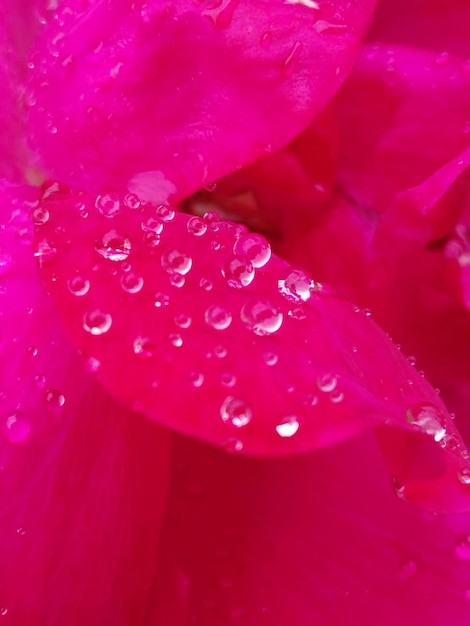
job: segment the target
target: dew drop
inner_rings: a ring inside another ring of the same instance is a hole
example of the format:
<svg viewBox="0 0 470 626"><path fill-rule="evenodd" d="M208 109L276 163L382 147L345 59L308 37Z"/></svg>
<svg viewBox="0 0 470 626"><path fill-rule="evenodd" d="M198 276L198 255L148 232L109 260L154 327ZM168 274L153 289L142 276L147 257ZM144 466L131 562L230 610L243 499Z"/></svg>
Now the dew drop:
<svg viewBox="0 0 470 626"><path fill-rule="evenodd" d="M168 306L170 302L170 300L169 296L163 293L156 293L154 297L154 306L157 308L163 308Z"/></svg>
<svg viewBox="0 0 470 626"><path fill-rule="evenodd" d="M192 371L189 375L189 379L190 383L193 387L198 388L202 386L204 382L204 375L200 372L196 371Z"/></svg>
<svg viewBox="0 0 470 626"><path fill-rule="evenodd" d="M159 205L156 209L155 213L159 217L164 221L167 222L174 220L176 214L175 210L166 205Z"/></svg>
<svg viewBox="0 0 470 626"><path fill-rule="evenodd" d="M77 275L72 277L67 281L67 285L69 290L71 294L78 297L82 297L88 293L91 285L89 280Z"/></svg>
<svg viewBox="0 0 470 626"><path fill-rule="evenodd" d="M470 467L464 467L458 471L457 476L458 480L464 485L470 485Z"/></svg>
<svg viewBox="0 0 470 626"><path fill-rule="evenodd" d="M213 286L213 284L209 279L203 278L202 278L199 283L201 288L205 291L208 291L212 290Z"/></svg>
<svg viewBox="0 0 470 626"><path fill-rule="evenodd" d="M237 288L242 288L248 286L253 281L255 274L252 264L247 259L240 257L234 257L226 262L222 270L222 274L230 287Z"/></svg>
<svg viewBox="0 0 470 626"><path fill-rule="evenodd" d="M311 296L312 291L319 289L318 285L304 272L301 270L292 270L285 279L278 281L278 287L281 294L290 300L296 302L309 300Z"/></svg>
<svg viewBox="0 0 470 626"><path fill-rule="evenodd" d="M237 380L235 375L231 373L223 373L220 379L221 385L225 387L230 388L234 387L236 384Z"/></svg>
<svg viewBox="0 0 470 626"><path fill-rule="evenodd" d="M83 328L92 335L97 336L103 335L108 332L111 327L112 323L112 316L108 313L102 312L100 309L96 309L85 314L83 320Z"/></svg>
<svg viewBox="0 0 470 626"><path fill-rule="evenodd" d="M99 370L101 366L101 362L96 358L92 356L87 359L86 364L88 371L95 373Z"/></svg>
<svg viewBox="0 0 470 626"><path fill-rule="evenodd" d="M186 329L190 327L192 321L190 316L186 314L182 313L177 315L176 316L174 320L176 325L181 328Z"/></svg>
<svg viewBox="0 0 470 626"><path fill-rule="evenodd" d="M131 294L135 294L141 291L143 287L144 283L143 277L139 275L134 272L129 272L122 275L120 279L120 283L123 290Z"/></svg>
<svg viewBox="0 0 470 626"><path fill-rule="evenodd" d="M265 352L263 356L264 362L269 366L274 366L278 361L278 356L276 353L272 352Z"/></svg>
<svg viewBox="0 0 470 626"><path fill-rule="evenodd" d="M192 266L192 258L183 253L178 250L174 249L172 250L167 250L162 254L161 261L162 267L169 273L177 273L185 276L190 270Z"/></svg>
<svg viewBox="0 0 470 626"><path fill-rule="evenodd" d="M48 222L50 216L49 212L46 208L40 205L32 211L32 215L33 221L35 225L42 225Z"/></svg>
<svg viewBox="0 0 470 626"><path fill-rule="evenodd" d="M25 440L30 434L30 422L17 413L11 413L4 418L3 427L3 432L7 440L11 443L19 443Z"/></svg>
<svg viewBox="0 0 470 626"><path fill-rule="evenodd" d="M222 306L216 304L209 307L205 312L205 320L208 325L217 330L224 330L229 327L232 321L232 315L227 309Z"/></svg>
<svg viewBox="0 0 470 626"><path fill-rule="evenodd" d="M436 405L425 402L419 402L410 407L407 412L407 420L410 424L418 427L425 433L433 437L436 442L440 442L446 435L446 427L443 415Z"/></svg>
<svg viewBox="0 0 470 626"><path fill-rule="evenodd" d="M233 438L228 438L222 445L226 452L232 454L240 452L243 450L243 443L239 439Z"/></svg>
<svg viewBox="0 0 470 626"><path fill-rule="evenodd" d="M289 438L296 434L299 428L299 422L297 416L289 416L284 418L276 427L276 431L279 436L285 438Z"/></svg>
<svg viewBox="0 0 470 626"><path fill-rule="evenodd" d="M143 238L145 244L150 248L155 248L159 245L161 240L161 236L160 235L156 233L151 231L146 231Z"/></svg>
<svg viewBox="0 0 470 626"><path fill-rule="evenodd" d="M112 218L116 216L120 210L120 202L118 194L114 193L107 193L105 194L101 194L97 196L95 202L95 206L102 215L107 218Z"/></svg>
<svg viewBox="0 0 470 626"><path fill-rule="evenodd" d="M192 216L189 220L187 224L187 228L188 232L194 235L199 237L204 235L207 231L207 224L204 220L196 216Z"/></svg>
<svg viewBox="0 0 470 626"><path fill-rule="evenodd" d="M174 333L169 335L169 339L171 344L175 347L181 347L183 344L183 339L181 335L176 333Z"/></svg>
<svg viewBox="0 0 470 626"><path fill-rule="evenodd" d="M110 230L99 240L95 244L95 251L101 256L106 259L115 262L127 260L131 250L131 243L128 238L120 234L115 230Z"/></svg>
<svg viewBox="0 0 470 626"><path fill-rule="evenodd" d="M179 288L183 287L185 283L185 278L182 274L176 273L174 273L170 275L169 281L172 286Z"/></svg>
<svg viewBox="0 0 470 626"><path fill-rule="evenodd" d="M213 224L219 222L220 220L219 214L215 211L208 211L203 215L204 220L210 224Z"/></svg>
<svg viewBox="0 0 470 626"><path fill-rule="evenodd" d="M160 235L163 231L164 226L164 222L160 219L154 217L150 217L141 223L141 227L143 231L153 233Z"/></svg>
<svg viewBox="0 0 470 626"><path fill-rule="evenodd" d="M150 339L146 337L138 336L133 343L133 353L142 358L150 358L156 354L156 346L154 342Z"/></svg>
<svg viewBox="0 0 470 626"><path fill-rule="evenodd" d="M124 198L124 205L128 208L132 210L136 210L136 209L140 208L141 204L139 198L134 194L132 193L128 193Z"/></svg>
<svg viewBox="0 0 470 626"><path fill-rule="evenodd" d="M228 352L227 348L225 346L219 345L214 348L214 355L218 358L224 358L227 356Z"/></svg>
<svg viewBox="0 0 470 626"><path fill-rule="evenodd" d="M56 416L61 414L63 410L65 403L65 397L60 391L53 389L47 389L44 394L44 400L46 404L47 409Z"/></svg>
<svg viewBox="0 0 470 626"><path fill-rule="evenodd" d="M263 300L247 303L242 307L240 315L242 321L251 331L260 336L273 334L279 330L282 324L283 316L281 312L273 305L268 301Z"/></svg>
<svg viewBox="0 0 470 626"><path fill-rule="evenodd" d="M320 376L317 380L317 385L320 391L327 393L329 393L335 390L338 381L336 376L332 373L326 372Z"/></svg>
<svg viewBox="0 0 470 626"><path fill-rule="evenodd" d="M223 421L237 428L241 428L246 426L252 421L252 412L249 406L244 401L232 396L227 396L220 409L220 414Z"/></svg>
<svg viewBox="0 0 470 626"><path fill-rule="evenodd" d="M271 248L267 240L260 235L256 234L247 233L240 236L236 241L234 247L234 254L238 256L246 259L251 263L254 268L261 268L267 264L271 257Z"/></svg>

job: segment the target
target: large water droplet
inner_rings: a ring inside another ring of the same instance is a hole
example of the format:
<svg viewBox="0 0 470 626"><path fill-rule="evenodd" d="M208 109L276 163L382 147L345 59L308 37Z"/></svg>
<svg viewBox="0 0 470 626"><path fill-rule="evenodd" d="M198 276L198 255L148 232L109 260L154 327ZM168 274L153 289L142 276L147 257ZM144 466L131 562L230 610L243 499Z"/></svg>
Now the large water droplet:
<svg viewBox="0 0 470 626"><path fill-rule="evenodd" d="M205 320L208 325L217 330L223 330L229 327L232 321L232 317L231 313L227 309L222 306L216 304L211 306L206 310L205 315Z"/></svg>
<svg viewBox="0 0 470 626"><path fill-rule="evenodd" d="M425 402L419 402L412 406L407 412L407 419L409 423L420 428L425 433L433 437L436 442L440 442L446 435L446 426L443 414L436 405Z"/></svg>
<svg viewBox="0 0 470 626"><path fill-rule="evenodd" d="M115 217L120 210L120 202L118 194L114 193L105 193L97 196L95 201L95 205L98 210L103 216L107 218L111 218Z"/></svg>
<svg viewBox="0 0 470 626"><path fill-rule="evenodd" d="M268 301L257 301L245 304L242 308L240 316L243 323L256 334L261 336L273 334L279 330L282 324L283 316L279 309L278 309Z"/></svg>
<svg viewBox="0 0 470 626"><path fill-rule="evenodd" d="M112 316L108 313L106 313L98 309L96 309L85 314L83 320L83 326L86 331L95 336L99 336L104 334L108 332L112 325Z"/></svg>
<svg viewBox="0 0 470 626"><path fill-rule="evenodd" d="M249 406L242 400L229 395L224 401L220 409L220 414L224 422L232 425L238 428L244 427L248 425L252 419L252 412Z"/></svg>
<svg viewBox="0 0 470 626"><path fill-rule="evenodd" d="M250 261L242 257L234 257L226 262L222 270L222 274L230 287L237 288L242 288L248 286L253 281L255 274L254 269Z"/></svg>
<svg viewBox="0 0 470 626"><path fill-rule="evenodd" d="M289 416L282 419L280 423L276 427L276 431L278 435L284 438L289 438L296 434L299 428L299 422L297 416Z"/></svg>
<svg viewBox="0 0 470 626"><path fill-rule="evenodd" d="M99 240L95 244L95 250L99 255L108 260L115 262L126 260L130 254L131 248L131 243L128 238L120 234L115 230L110 230Z"/></svg>
<svg viewBox="0 0 470 626"><path fill-rule="evenodd" d="M239 256L244 258L251 262L252 266L255 268L260 268L267 264L271 257L271 247L265 238L257 234L246 233L240 236L236 241L234 247L234 253Z"/></svg>
<svg viewBox="0 0 470 626"><path fill-rule="evenodd" d="M177 273L181 275L186 275L190 270L192 266L192 258L178 250L174 249L172 250L167 250L162 254L161 263L163 269L170 273Z"/></svg>

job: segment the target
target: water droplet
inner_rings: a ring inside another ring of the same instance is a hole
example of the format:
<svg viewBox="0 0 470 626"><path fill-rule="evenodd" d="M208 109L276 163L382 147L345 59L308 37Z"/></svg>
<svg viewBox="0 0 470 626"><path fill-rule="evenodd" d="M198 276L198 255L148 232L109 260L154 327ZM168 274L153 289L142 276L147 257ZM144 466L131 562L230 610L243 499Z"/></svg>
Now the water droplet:
<svg viewBox="0 0 470 626"><path fill-rule="evenodd" d="M232 321L232 316L230 312L222 306L216 304L211 306L206 310L205 315L205 320L208 325L217 330L223 330L229 327Z"/></svg>
<svg viewBox="0 0 470 626"><path fill-rule="evenodd" d="M139 293L143 287L144 283L143 277L133 272L129 272L122 275L120 279L120 283L123 290L131 294Z"/></svg>
<svg viewBox="0 0 470 626"><path fill-rule="evenodd" d="M410 424L418 427L427 434L432 436L436 442L440 442L446 435L446 427L444 417L441 411L433 404L425 402L420 402L413 405L407 412L407 420Z"/></svg>
<svg viewBox="0 0 470 626"><path fill-rule="evenodd" d="M124 202L125 206L132 210L136 210L136 209L140 208L141 204L139 199L135 194L131 193L128 193L124 198Z"/></svg>
<svg viewBox="0 0 470 626"><path fill-rule="evenodd" d="M366 308L362 310L364 311L363 312L366 317L371 317L372 313L370 309Z"/></svg>
<svg viewBox="0 0 470 626"><path fill-rule="evenodd" d="M271 247L265 238L257 234L246 233L240 236L236 241L234 247L234 253L239 256L248 259L254 268L260 268L267 264L271 257Z"/></svg>
<svg viewBox="0 0 470 626"><path fill-rule="evenodd" d="M8 611L8 609L4 607L0 608L0 616L4 616L7 615Z"/></svg>
<svg viewBox="0 0 470 626"><path fill-rule="evenodd" d="M106 259L115 262L127 260L131 250L131 243L128 238L120 234L115 230L109 230L102 238L102 239L95 242L95 250L101 256Z"/></svg>
<svg viewBox="0 0 470 626"><path fill-rule="evenodd" d="M41 225L46 224L50 217L49 210L41 205L40 205L32 211L32 215L33 221L35 225Z"/></svg>
<svg viewBox="0 0 470 626"><path fill-rule="evenodd" d="M457 557L461 560L466 561L470 561L470 534L467 534L459 539L455 547L455 552Z"/></svg>
<svg viewBox="0 0 470 626"><path fill-rule="evenodd" d="M263 300L247 303L242 307L240 315L242 321L251 331L260 336L273 334L279 330L282 324L283 316L279 309L274 306L271 302Z"/></svg>
<svg viewBox="0 0 470 626"><path fill-rule="evenodd" d="M210 224L213 224L219 222L220 220L219 214L215 211L208 211L203 215L204 220Z"/></svg>
<svg viewBox="0 0 470 626"><path fill-rule="evenodd" d="M241 257L234 257L226 262L222 270L222 274L230 287L237 288L242 288L248 286L253 281L255 274L254 268L248 260Z"/></svg>
<svg viewBox="0 0 470 626"><path fill-rule="evenodd" d="M85 314L83 320L83 326L86 331L95 336L99 336L104 334L108 332L112 325L112 316L108 313L103 312L98 309L96 309Z"/></svg>
<svg viewBox="0 0 470 626"><path fill-rule="evenodd" d="M457 476L458 479L462 484L466 485L470 485L470 467L464 467L458 471Z"/></svg>
<svg viewBox="0 0 470 626"><path fill-rule="evenodd" d="M234 387L236 384L237 380L235 375L231 373L223 373L220 379L221 385L225 387L230 388Z"/></svg>
<svg viewBox="0 0 470 626"><path fill-rule="evenodd" d="M44 394L44 399L48 410L56 416L61 414L65 403L65 397L60 391L53 389L47 389Z"/></svg>
<svg viewBox="0 0 470 626"><path fill-rule="evenodd" d="M170 275L169 281L172 286L179 288L183 287L185 283L185 279L183 275L176 273L174 273Z"/></svg>
<svg viewBox="0 0 470 626"><path fill-rule="evenodd" d="M217 187L217 183L215 182L209 182L211 183L207 183L204 187L205 190L209 192L213 192L215 191Z"/></svg>
<svg viewBox="0 0 470 626"><path fill-rule="evenodd" d="M199 283L201 288L205 290L203 291L208 291L212 290L213 286L212 282L209 280L205 278L202 278Z"/></svg>
<svg viewBox="0 0 470 626"><path fill-rule="evenodd" d="M141 227L143 231L148 232L155 233L159 235L163 232L164 224L162 220L155 217L150 217L141 223Z"/></svg>
<svg viewBox="0 0 470 626"><path fill-rule="evenodd" d="M249 406L242 400L231 396L227 396L220 409L220 414L224 422L232 425L237 428L241 428L247 426L252 419L252 412Z"/></svg>
<svg viewBox="0 0 470 626"><path fill-rule="evenodd" d="M199 217L195 216L190 218L187 224L187 228L188 232L196 236L203 236L207 231L207 223Z"/></svg>
<svg viewBox="0 0 470 626"><path fill-rule="evenodd" d="M338 389L334 389L329 395L328 397L331 402L335 404L338 404L344 400L344 393Z"/></svg>
<svg viewBox="0 0 470 626"><path fill-rule="evenodd" d="M415 366L417 362L417 360L415 356L411 355L407 357L408 362L413 366Z"/></svg>
<svg viewBox="0 0 470 626"><path fill-rule="evenodd" d="M214 355L218 358L224 358L227 356L228 352L227 348L225 346L217 345L214 349Z"/></svg>
<svg viewBox="0 0 470 626"><path fill-rule="evenodd" d="M271 45L272 41L272 36L271 32L266 32L261 36L260 43L263 48L267 48Z"/></svg>
<svg viewBox="0 0 470 626"><path fill-rule="evenodd" d="M115 217L120 210L120 202L118 194L114 193L108 193L104 194L101 194L97 196L95 201L95 205L98 210L103 216L107 218L111 218Z"/></svg>
<svg viewBox="0 0 470 626"><path fill-rule="evenodd" d="M263 356L264 362L265 360L266 365L271 366L275 365L278 361L278 356L276 353L272 352L265 352Z"/></svg>
<svg viewBox="0 0 470 626"><path fill-rule="evenodd" d="M276 427L276 431L279 436L285 438L289 438L296 434L299 428L299 422L297 416L289 416L284 418Z"/></svg>
<svg viewBox="0 0 470 626"><path fill-rule="evenodd" d="M86 364L88 371L95 373L99 370L101 366L101 362L96 358L92 356L87 359Z"/></svg>
<svg viewBox="0 0 470 626"><path fill-rule="evenodd" d="M204 376L201 372L193 371L189 373L189 379L190 383L193 387L198 388L202 386L204 382Z"/></svg>
<svg viewBox="0 0 470 626"><path fill-rule="evenodd" d="M306 319L307 315L306 311L302 308L301 307L297 307L290 310L289 309L288 316L293 319L298 320L302 320Z"/></svg>
<svg viewBox="0 0 470 626"><path fill-rule="evenodd" d="M317 381L317 385L321 392L329 393L331 392L336 388L338 380L336 376L332 373L326 372L319 377Z"/></svg>
<svg viewBox="0 0 470 626"><path fill-rule="evenodd" d="M164 221L167 222L174 220L176 214L175 210L166 205L159 205L156 209L155 213L159 217Z"/></svg>
<svg viewBox="0 0 470 626"><path fill-rule="evenodd" d="M312 291L318 290L318 286L306 273L301 270L292 270L285 279L278 281L278 287L281 294L290 300L296 302L309 300L311 296Z"/></svg>
<svg viewBox="0 0 470 626"><path fill-rule="evenodd" d="M41 389L45 387L46 381L45 376L39 374L34 377L34 378L36 385L39 389Z"/></svg>
<svg viewBox="0 0 470 626"><path fill-rule="evenodd" d="M156 351L156 346L154 342L150 339L146 337L138 336L133 343L133 352L138 356L144 358L150 358L155 355Z"/></svg>
<svg viewBox="0 0 470 626"><path fill-rule="evenodd" d="M30 422L18 413L11 413L4 418L3 427L3 432L7 440L12 443L19 443L25 440L30 435Z"/></svg>
<svg viewBox="0 0 470 626"><path fill-rule="evenodd" d="M144 242L148 247L153 248L157 247L160 243L161 239L160 235L154 232L150 231L147 232L146 231L143 238Z"/></svg>
<svg viewBox="0 0 470 626"><path fill-rule="evenodd" d="M170 299L168 295L161 293L156 293L154 297L154 306L157 308L163 308L169 305L170 301Z"/></svg>
<svg viewBox="0 0 470 626"><path fill-rule="evenodd" d="M57 256L58 252L56 246L51 242L45 239L43 239L35 243L34 255L38 260L41 266L48 263L52 262Z"/></svg>
<svg viewBox="0 0 470 626"><path fill-rule="evenodd" d="M189 328L192 322L191 317L186 314L182 313L175 316L175 324L179 327L185 329Z"/></svg>
<svg viewBox="0 0 470 626"><path fill-rule="evenodd" d="M183 253L178 250L174 249L172 250L167 250L162 254L161 263L163 269L170 273L177 273L185 276L190 270L192 266L192 258Z"/></svg>
<svg viewBox="0 0 470 626"><path fill-rule="evenodd" d="M68 280L67 285L69 290L74 296L81 297L87 294L90 288L91 284L89 280L77 275L72 277Z"/></svg>
<svg viewBox="0 0 470 626"><path fill-rule="evenodd" d="M171 344L175 347L181 347L183 344L183 339L181 335L176 333L174 333L169 335L169 339Z"/></svg>
<svg viewBox="0 0 470 626"><path fill-rule="evenodd" d="M231 454L241 452L243 449L243 442L235 438L228 438L222 445L226 452Z"/></svg>

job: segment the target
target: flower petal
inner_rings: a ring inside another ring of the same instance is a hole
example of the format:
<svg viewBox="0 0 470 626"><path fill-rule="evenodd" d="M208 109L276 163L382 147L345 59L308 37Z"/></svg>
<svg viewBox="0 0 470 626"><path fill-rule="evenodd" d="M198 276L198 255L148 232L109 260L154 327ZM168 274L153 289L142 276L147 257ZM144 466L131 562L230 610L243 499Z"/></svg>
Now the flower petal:
<svg viewBox="0 0 470 626"><path fill-rule="evenodd" d="M118 188L139 171L160 171L177 187L179 199L286 142L306 126L337 89L353 63L360 41L375 5L375 0L353 3L340 0L328 3L239 0L200 0L136 2L129 1L84 3L79 0L62 1L55 18L50 20L32 58L34 65L30 83L36 99L29 116L31 137L42 156L49 175L56 176L73 185L97 190L107 184Z"/></svg>
<svg viewBox="0 0 470 626"><path fill-rule="evenodd" d="M166 497L169 443L167 432L118 403L105 392L85 368L64 335L52 301L43 291L32 252L32 229L28 222L32 191L2 185L0 252L2 341L0 347L1 399L0 432L0 549L3 558L0 573L0 614L14 626L38 624L85 626L108 624L120 626L143 623L153 579L160 524Z"/></svg>
<svg viewBox="0 0 470 626"><path fill-rule="evenodd" d="M470 517L466 515L444 517L424 514L414 507L397 499L389 489L373 439L364 436L335 447L294 458L278 460L229 457L200 443L175 437L171 488L161 547L160 571L165 571L155 603L155 624L161 623L172 607L195 622L209 626L239 622L251 626L318 624L322 626L354 625L413 626L423 623L433 626L466 626L470 618L468 595L468 573Z"/></svg>
<svg viewBox="0 0 470 626"><path fill-rule="evenodd" d="M46 199L40 206L47 217L37 226L36 251L47 287L54 294L68 332L82 353L96 364L98 378L116 397L159 422L229 449L258 455L289 454L335 443L367 428L388 426L404 430L400 436L392 429L381 444L403 494L440 508L467 507L467 485L458 477L468 470L463 447L441 402L432 389L365 314L270 253L268 242L229 222L219 222L213 213L204 219L176 213L167 205L140 204L135 195L63 196L52 186L45 190ZM404 447L410 451L403 461Z"/></svg>

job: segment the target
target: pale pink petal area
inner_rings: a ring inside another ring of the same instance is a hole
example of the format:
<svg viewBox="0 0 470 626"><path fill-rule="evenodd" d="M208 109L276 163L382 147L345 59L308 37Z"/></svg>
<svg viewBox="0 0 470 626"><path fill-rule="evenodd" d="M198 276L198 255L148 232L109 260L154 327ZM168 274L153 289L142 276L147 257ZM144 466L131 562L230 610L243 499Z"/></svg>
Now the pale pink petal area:
<svg viewBox="0 0 470 626"><path fill-rule="evenodd" d="M353 3L340 0L319 3L276 0L214 0L156 1L83 2L71 0L60 3L56 18L50 20L30 60L34 64L30 86L36 97L29 115L31 142L39 151L48 174L75 186L98 189L107 184L119 187L140 171L158 172L171 182L179 200L231 171L285 144L309 123L338 88L352 66L375 5L375 0Z"/></svg>
<svg viewBox="0 0 470 626"><path fill-rule="evenodd" d="M362 205L373 207L383 213L400 194L410 189L419 190L420 186L448 164L447 186L462 173L463 166L458 157L470 146L470 74L459 57L449 57L445 63L439 63L434 53L395 46L368 45L363 51L353 73L337 97L340 131L340 167L338 178L343 189ZM430 210L429 201L425 194L422 211Z"/></svg>
<svg viewBox="0 0 470 626"><path fill-rule="evenodd" d="M29 218L30 209L40 219L32 190L14 188L2 183L0 246L0 309L1 331L0 354L0 549L2 564L0 571L0 618L12 626L70 626L90 626L144 624L154 577L160 525L167 493L169 439L166 431L120 404L105 392L86 369L63 333L52 299L44 294L32 251L32 228Z"/></svg>
<svg viewBox="0 0 470 626"><path fill-rule="evenodd" d="M282 460L230 457L194 441L175 438L171 490L163 531L159 571L164 572L155 601L155 617L152 626L162 623L176 604L181 624L193 623L211 626L239 623L245 626L378 626L422 626L467 626L470 620L469 584L470 568L470 515L438 516L426 513L396 498L390 489L373 438L363 436L326 450Z"/></svg>
<svg viewBox="0 0 470 626"><path fill-rule="evenodd" d="M365 429L376 428L400 494L440 509L467 507L467 454L439 397L365 313L271 253L267 240L211 213L203 218L176 213L170 206L142 203L131 193L124 198L110 194L68 196L53 183L44 190L43 215L37 222L35 249L48 289L52 292L69 335L85 357L95 365L96 374L104 386L127 405L176 430L210 441L229 451L260 455L292 454L341 441Z"/></svg>
<svg viewBox="0 0 470 626"><path fill-rule="evenodd" d="M468 26L470 22L470 5L468 0L381 0L378 5L377 12L368 36L369 40L389 44L397 44L432 50L439 54L440 62L445 63L448 54L455 54L468 62L470 58L470 40L468 36Z"/></svg>

